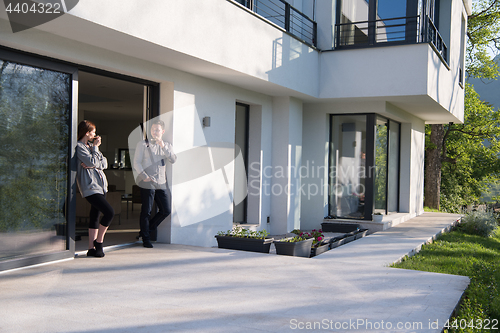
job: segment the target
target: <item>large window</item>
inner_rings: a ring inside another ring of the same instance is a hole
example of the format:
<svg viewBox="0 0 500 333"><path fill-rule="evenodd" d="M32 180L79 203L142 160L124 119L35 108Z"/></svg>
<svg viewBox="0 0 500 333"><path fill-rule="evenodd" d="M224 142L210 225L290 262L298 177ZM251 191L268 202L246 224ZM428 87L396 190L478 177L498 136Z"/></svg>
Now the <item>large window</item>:
<svg viewBox="0 0 500 333"><path fill-rule="evenodd" d="M71 101L70 94L71 75L50 70L25 65L0 59L0 146L0 205L1 209L0 220L0 262L5 260L52 253L66 250L66 219L65 214L68 183L68 173L69 122Z"/></svg>
<svg viewBox="0 0 500 333"><path fill-rule="evenodd" d="M336 47L368 45L372 45L397 42L402 43L414 43L419 42L419 32L422 28L421 19L419 16L422 10L422 3L416 0L337 0Z"/></svg>
<svg viewBox="0 0 500 333"><path fill-rule="evenodd" d="M329 215L334 218L371 219L372 213L377 212L385 214L399 211L399 160L400 124L396 122L374 114L366 115L331 115L331 124L329 170Z"/></svg>

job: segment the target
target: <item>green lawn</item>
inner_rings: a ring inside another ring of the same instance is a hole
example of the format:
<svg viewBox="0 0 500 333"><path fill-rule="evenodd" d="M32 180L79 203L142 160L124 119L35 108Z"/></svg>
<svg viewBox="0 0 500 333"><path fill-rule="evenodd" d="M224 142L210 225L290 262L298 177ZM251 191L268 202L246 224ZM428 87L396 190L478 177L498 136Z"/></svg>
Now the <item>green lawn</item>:
<svg viewBox="0 0 500 333"><path fill-rule="evenodd" d="M412 257L406 259L401 263L393 265L393 267L400 268L459 275L468 276L471 281L459 310L454 318L450 321L450 325L454 323L459 327L450 328L449 332L487 332L500 330L500 285L500 228L497 228L493 236L488 238L466 234L459 230L455 230L440 236L434 243L425 245L419 253ZM488 330L473 328L479 326L478 323L489 323L490 328L496 328L496 330ZM466 329L460 329L460 324Z"/></svg>

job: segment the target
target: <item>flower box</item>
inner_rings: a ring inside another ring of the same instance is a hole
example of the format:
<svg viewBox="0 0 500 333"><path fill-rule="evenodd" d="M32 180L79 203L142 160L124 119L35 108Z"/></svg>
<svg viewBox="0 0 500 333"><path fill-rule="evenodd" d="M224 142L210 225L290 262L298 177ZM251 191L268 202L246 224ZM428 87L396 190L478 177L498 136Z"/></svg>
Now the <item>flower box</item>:
<svg viewBox="0 0 500 333"><path fill-rule="evenodd" d="M331 249L335 248L344 244L344 238L342 238L336 237L338 238L333 238L331 239L329 244Z"/></svg>
<svg viewBox="0 0 500 333"><path fill-rule="evenodd" d="M360 224L350 223L344 223L328 222L324 222L322 223L321 224L323 233L324 232L347 233L354 231L355 231L360 228Z"/></svg>
<svg viewBox="0 0 500 333"><path fill-rule="evenodd" d="M273 241L276 248L276 253L280 255L296 256L309 258L311 254L311 249L314 238L310 238L305 240L297 242L277 241Z"/></svg>
<svg viewBox="0 0 500 333"><path fill-rule="evenodd" d="M355 240L356 240L365 236L366 236L368 229L361 229L357 231L354 236L355 236Z"/></svg>
<svg viewBox="0 0 500 333"><path fill-rule="evenodd" d="M249 238L229 236L222 236L218 235L214 237L216 237L218 244L218 248L256 252L265 253L269 253L271 244L273 243L274 238L266 238L262 239L256 238Z"/></svg>
<svg viewBox="0 0 500 333"><path fill-rule="evenodd" d="M323 253L329 250L330 248L330 244L328 243L326 244L324 244L317 247L312 247L311 249L311 253L310 257L313 257Z"/></svg>
<svg viewBox="0 0 500 333"><path fill-rule="evenodd" d="M342 240L344 240L344 244L346 244L355 240L355 235L349 235Z"/></svg>

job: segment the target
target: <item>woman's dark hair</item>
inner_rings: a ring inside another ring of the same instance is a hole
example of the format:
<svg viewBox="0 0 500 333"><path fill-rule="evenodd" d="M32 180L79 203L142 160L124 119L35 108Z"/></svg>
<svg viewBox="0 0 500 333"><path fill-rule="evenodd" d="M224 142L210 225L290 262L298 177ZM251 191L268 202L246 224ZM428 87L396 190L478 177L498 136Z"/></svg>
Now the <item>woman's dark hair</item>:
<svg viewBox="0 0 500 333"><path fill-rule="evenodd" d="M78 140L80 141L86 134L86 133L91 131L95 129L96 128L95 124L90 121L86 120L84 120L80 122L78 126Z"/></svg>

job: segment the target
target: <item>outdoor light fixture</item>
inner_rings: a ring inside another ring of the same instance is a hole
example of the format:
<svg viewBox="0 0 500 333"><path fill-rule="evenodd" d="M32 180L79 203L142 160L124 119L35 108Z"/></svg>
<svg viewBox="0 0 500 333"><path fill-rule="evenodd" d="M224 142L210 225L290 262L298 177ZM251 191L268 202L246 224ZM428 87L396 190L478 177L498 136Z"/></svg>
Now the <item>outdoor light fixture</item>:
<svg viewBox="0 0 500 333"><path fill-rule="evenodd" d="M203 127L210 127L211 122L210 117L207 116L203 118Z"/></svg>

